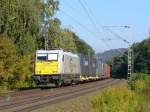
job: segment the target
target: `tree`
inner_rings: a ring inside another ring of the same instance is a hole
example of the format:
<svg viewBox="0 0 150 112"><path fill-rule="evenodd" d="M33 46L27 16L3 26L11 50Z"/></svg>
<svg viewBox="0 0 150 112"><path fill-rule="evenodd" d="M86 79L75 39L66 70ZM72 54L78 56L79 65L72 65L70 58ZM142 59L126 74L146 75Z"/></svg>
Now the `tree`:
<svg viewBox="0 0 150 112"><path fill-rule="evenodd" d="M12 74L12 67L13 65L16 61L17 60L16 55L16 48L14 44L7 38L2 36L0 36L0 84L1 84L6 81L8 81L8 79Z"/></svg>
<svg viewBox="0 0 150 112"><path fill-rule="evenodd" d="M39 34L44 32L40 32L42 27L42 23L44 22L45 17L48 18L50 18L55 12L58 8L58 3L60 2L53 0L44 0L1 0L0 15L0 34L4 34L11 39L16 46L17 48L17 54L20 56L22 56L30 53L35 51L38 48L42 47L43 42L42 35L44 34Z"/></svg>
<svg viewBox="0 0 150 112"><path fill-rule="evenodd" d="M59 26L61 26L61 23L59 19L56 18L49 21L49 41L50 39L49 45L51 45L50 48L54 48L66 50L66 51L77 52L76 47L75 41L74 41L72 32L68 29L63 29Z"/></svg>
<svg viewBox="0 0 150 112"><path fill-rule="evenodd" d="M134 50L134 55L135 53L134 57L135 55L134 62L135 68L134 66L135 72L139 72L148 73L150 74L150 38L148 39L146 39L140 43L138 43L134 45L133 44Z"/></svg>
<svg viewBox="0 0 150 112"><path fill-rule="evenodd" d="M134 64L134 72L138 73L139 72L147 74L150 74L150 38L144 40L143 41L138 43L134 43L132 46L134 53L134 58L133 56ZM124 77L127 73L127 57L128 56L124 55L120 57L116 57L111 60L110 65L111 63L111 67L112 75L114 75L116 77Z"/></svg>
<svg viewBox="0 0 150 112"><path fill-rule="evenodd" d="M3 3L3 7L1 7L2 10L0 19L2 24L0 29L1 29L0 33L3 34L4 34L11 39L16 46L17 48L17 54L22 56L23 55L28 53L27 50L33 52L33 48L35 50L37 43L35 42L32 43L32 41L36 41L37 38L39 38L39 33L38 33L40 29L39 29L40 13L38 9L40 8L40 1L38 0L27 0L29 1L23 0L6 0L5 2L2 0L4 4ZM31 47L28 47L29 46Z"/></svg>
<svg viewBox="0 0 150 112"><path fill-rule="evenodd" d="M33 60L33 56L34 58L33 54L29 54L31 55L27 55L23 56L23 58L18 59L15 64L14 64L12 68L13 68L12 75L13 73L13 76L9 78L9 83L11 86L11 88L22 88L33 87L35 84L33 78L32 78L34 66Z"/></svg>
<svg viewBox="0 0 150 112"><path fill-rule="evenodd" d="M95 54L95 53L91 46L85 42L85 41L81 39L73 32L72 31L73 37L73 38L75 42L77 48L77 52L80 53L81 53L88 56L89 54L91 56Z"/></svg>

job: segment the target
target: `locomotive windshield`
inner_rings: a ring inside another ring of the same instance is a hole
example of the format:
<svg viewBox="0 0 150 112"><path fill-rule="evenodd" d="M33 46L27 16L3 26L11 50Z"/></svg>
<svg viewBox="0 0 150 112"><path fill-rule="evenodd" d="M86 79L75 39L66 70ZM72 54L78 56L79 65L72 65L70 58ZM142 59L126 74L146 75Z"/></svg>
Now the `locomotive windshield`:
<svg viewBox="0 0 150 112"><path fill-rule="evenodd" d="M58 59L58 54L54 53L51 53L47 54L37 54L37 60L40 61L57 61Z"/></svg>
<svg viewBox="0 0 150 112"><path fill-rule="evenodd" d="M48 55L48 61L57 61L58 59L58 54L54 53L53 54L51 53L49 54Z"/></svg>
<svg viewBox="0 0 150 112"><path fill-rule="evenodd" d="M47 61L47 54L37 54L37 60L40 61Z"/></svg>

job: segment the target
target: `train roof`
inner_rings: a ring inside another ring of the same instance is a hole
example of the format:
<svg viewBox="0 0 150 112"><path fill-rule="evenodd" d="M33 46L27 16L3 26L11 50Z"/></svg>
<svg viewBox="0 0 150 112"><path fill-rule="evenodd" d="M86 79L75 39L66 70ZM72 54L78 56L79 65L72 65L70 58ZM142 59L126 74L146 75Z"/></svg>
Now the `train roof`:
<svg viewBox="0 0 150 112"><path fill-rule="evenodd" d="M78 55L71 52L67 52L62 50L37 50L36 53L37 54L51 53L65 54L68 55L75 57L78 57Z"/></svg>
<svg viewBox="0 0 150 112"><path fill-rule="evenodd" d="M37 55L39 53L59 53L64 51L62 50L38 50L36 51Z"/></svg>

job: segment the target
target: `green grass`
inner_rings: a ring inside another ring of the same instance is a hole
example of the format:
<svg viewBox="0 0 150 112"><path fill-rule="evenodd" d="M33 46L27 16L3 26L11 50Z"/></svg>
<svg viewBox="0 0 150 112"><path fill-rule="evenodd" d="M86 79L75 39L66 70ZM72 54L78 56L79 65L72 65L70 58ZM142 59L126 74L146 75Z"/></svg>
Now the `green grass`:
<svg viewBox="0 0 150 112"><path fill-rule="evenodd" d="M126 86L121 86L123 85L115 87L110 88L103 92L99 92L95 94L92 98L91 103L92 101L92 112L135 112L135 108L138 102L137 103L136 95L135 93L129 90L128 89Z"/></svg>
<svg viewBox="0 0 150 112"><path fill-rule="evenodd" d="M127 85L126 85L115 87L110 88L103 92L99 92L95 94L92 98L91 103L92 101L92 112L150 112L150 75L146 74L138 73L133 75L132 80L128 85L129 85L127 89Z"/></svg>

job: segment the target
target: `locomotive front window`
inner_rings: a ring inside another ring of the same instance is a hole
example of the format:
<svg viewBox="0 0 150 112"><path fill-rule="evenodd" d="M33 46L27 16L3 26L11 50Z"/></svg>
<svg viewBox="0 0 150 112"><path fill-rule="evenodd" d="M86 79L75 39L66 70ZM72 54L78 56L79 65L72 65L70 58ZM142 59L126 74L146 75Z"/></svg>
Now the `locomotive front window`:
<svg viewBox="0 0 150 112"><path fill-rule="evenodd" d="M46 61L47 59L47 54L38 54L37 56L37 60L40 61Z"/></svg>
<svg viewBox="0 0 150 112"><path fill-rule="evenodd" d="M51 61L57 61L58 59L58 54L54 53L50 53L49 55L48 53L48 60Z"/></svg>

